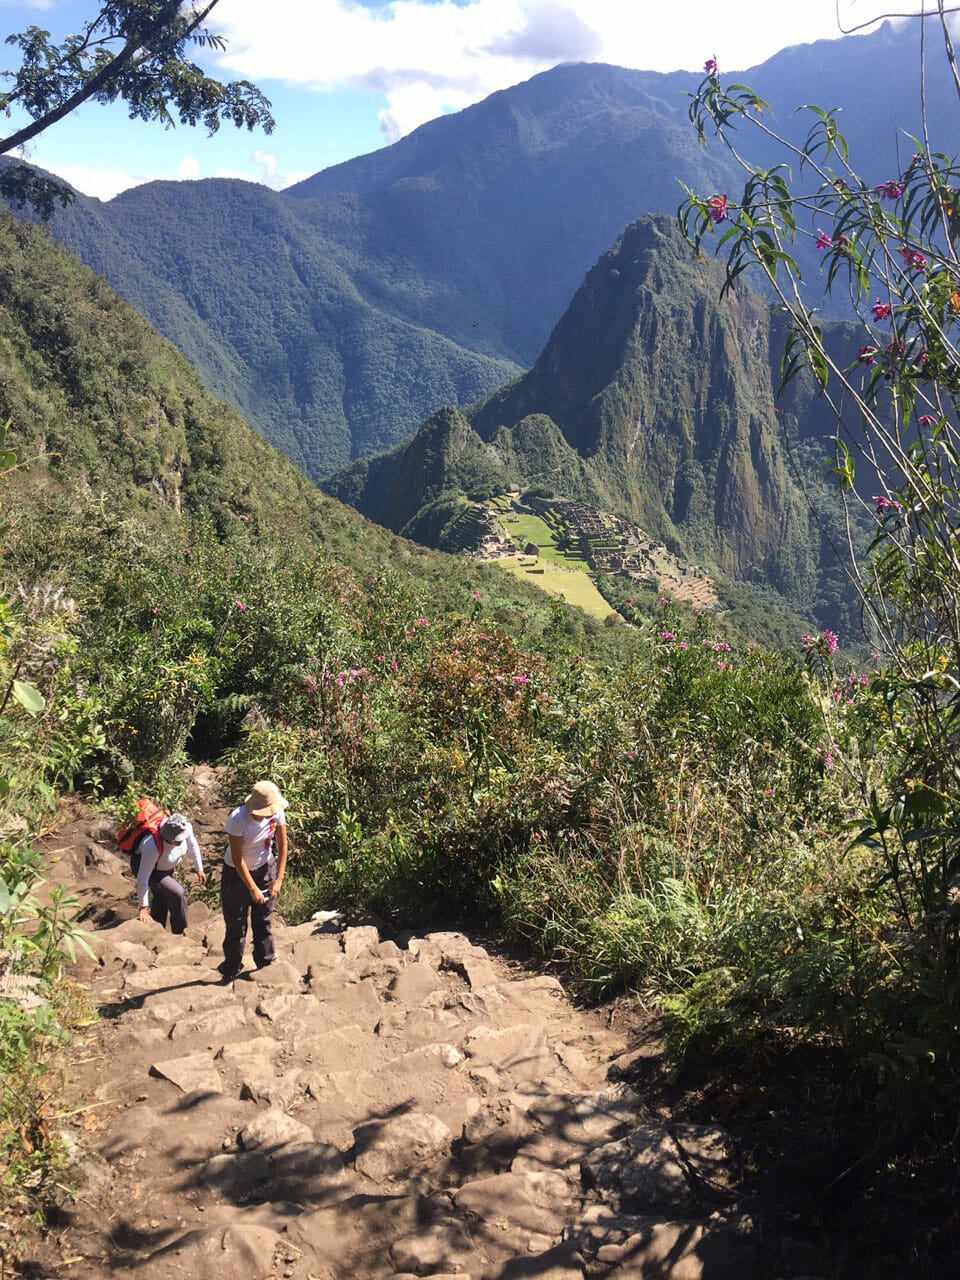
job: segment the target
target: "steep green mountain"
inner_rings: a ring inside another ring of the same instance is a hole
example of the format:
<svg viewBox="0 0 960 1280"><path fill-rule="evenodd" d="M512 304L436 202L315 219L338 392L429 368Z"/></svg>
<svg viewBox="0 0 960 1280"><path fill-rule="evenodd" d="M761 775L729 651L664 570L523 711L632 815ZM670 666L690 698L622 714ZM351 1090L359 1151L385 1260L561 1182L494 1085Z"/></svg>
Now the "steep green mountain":
<svg viewBox="0 0 960 1280"><path fill-rule="evenodd" d="M696 86L696 74L664 75L595 64L560 66L458 113L432 121L391 147L325 170L282 194L233 180L150 184L105 203L83 199L54 218L53 231L186 354L209 386L315 478L401 440L441 404L474 401L532 362L590 266L630 221L649 212L674 212L681 195L678 178L702 191L737 191L740 179L726 156L710 145L702 151L687 120L685 92ZM890 176L905 129L916 131L916 36L886 27L878 34L790 49L744 75L770 100L779 126L805 132L806 121L789 113L803 100L838 106L870 179ZM932 126L945 113L953 85L931 65L926 92Z"/></svg>
<svg viewBox="0 0 960 1280"><path fill-rule="evenodd" d="M264 543L310 553L320 549L361 576L379 581L392 574L412 600L422 594L433 608L468 608L474 590L481 590L488 615L518 632L538 634L551 623L551 608L540 592L495 570L426 550L367 523L355 512L317 491L294 465L261 438L231 409L210 395L181 355L108 287L39 228L0 211L0 423L10 421L5 447L14 449L22 464L4 476L5 566L13 581L56 580L69 587L81 554L93 564L133 522L153 552L180 556L208 529L229 559L242 561ZM624 645L584 617L568 610L566 627L608 649Z"/></svg>
<svg viewBox="0 0 960 1280"><path fill-rule="evenodd" d="M653 218L634 223L592 269L531 370L470 410L445 409L432 416L408 445L383 456L359 462L325 483L326 489L386 526L421 537L421 510L444 495L504 492L510 483L538 486L623 514L670 547L732 579L770 584L799 609L816 610L831 557L824 548L816 516L790 464L789 451L802 454L807 482L821 488L811 461L818 462L827 423L822 405L804 385L795 386L785 412L773 404L783 336L767 303L745 287L719 304L720 268L696 259L667 218ZM831 498L821 493L818 510Z"/></svg>

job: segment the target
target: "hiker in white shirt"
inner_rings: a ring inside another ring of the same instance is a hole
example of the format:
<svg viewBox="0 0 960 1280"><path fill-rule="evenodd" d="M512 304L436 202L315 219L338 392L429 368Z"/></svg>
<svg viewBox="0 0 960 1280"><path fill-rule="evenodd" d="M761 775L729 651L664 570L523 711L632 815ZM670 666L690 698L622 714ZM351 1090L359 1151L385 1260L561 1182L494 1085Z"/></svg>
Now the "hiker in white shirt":
<svg viewBox="0 0 960 1280"><path fill-rule="evenodd" d="M248 920L252 926L254 963L258 969L271 964L275 957L272 923L274 901L282 886L287 858L287 841L285 811L288 804L272 781L256 782L243 803L231 812L225 825L229 843L221 879L221 902L225 923L224 958L219 970L228 982L241 973Z"/></svg>
<svg viewBox="0 0 960 1280"><path fill-rule="evenodd" d="M139 920L145 923L149 917L164 928L169 917L171 932L181 935L187 927L188 917L185 891L174 875L175 870L185 855L190 854L201 886L206 883L200 848L191 823L183 814L173 813L161 824L158 832L162 845L161 849L154 834L148 830L142 837L134 850L139 856L138 886Z"/></svg>

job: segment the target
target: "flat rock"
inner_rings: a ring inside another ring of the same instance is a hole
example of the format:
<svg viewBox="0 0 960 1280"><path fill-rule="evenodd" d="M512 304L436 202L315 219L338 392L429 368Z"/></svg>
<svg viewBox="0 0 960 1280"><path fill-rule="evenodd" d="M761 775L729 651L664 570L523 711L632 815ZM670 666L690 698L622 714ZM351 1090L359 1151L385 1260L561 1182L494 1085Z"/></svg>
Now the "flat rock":
<svg viewBox="0 0 960 1280"><path fill-rule="evenodd" d="M155 995L148 995L143 998L143 1008L160 1022L172 1023L186 1014L216 1008L237 1008L237 1002L230 991L215 982L202 981L197 984L174 990L159 989Z"/></svg>
<svg viewBox="0 0 960 1280"><path fill-rule="evenodd" d="M754 1280L759 1275L757 1251L754 1246L731 1229L715 1229L698 1222L665 1222L658 1220L617 1219L610 1224L599 1223L579 1235L578 1243L586 1255L607 1266L614 1265L616 1280L647 1280L652 1275L669 1274L671 1280Z"/></svg>
<svg viewBox="0 0 960 1280"><path fill-rule="evenodd" d="M123 1110L114 1117L101 1138L98 1148L100 1154L110 1161L128 1155L135 1150L144 1149L150 1145L152 1135L163 1126L164 1122L158 1112L146 1104L140 1104Z"/></svg>
<svg viewBox="0 0 960 1280"><path fill-rule="evenodd" d="M191 1231L151 1255L147 1260L137 1266L136 1274L144 1280L184 1280L188 1277L202 1277L207 1280L264 1280L273 1273L275 1256L284 1249L282 1238L273 1230L253 1225L244 1224Z"/></svg>
<svg viewBox="0 0 960 1280"><path fill-rule="evenodd" d="M488 958L488 954L483 948L475 946L465 935L457 932L434 932L423 938L412 938L408 945L408 950L411 955L419 957L437 969L462 967L463 960L469 956L479 959Z"/></svg>
<svg viewBox="0 0 960 1280"><path fill-rule="evenodd" d="M398 1241L391 1247L390 1256L394 1266L401 1272L412 1273L418 1276L429 1275L434 1280L440 1274L455 1274L462 1280L467 1267L477 1260L478 1249L464 1223L451 1218L426 1226L415 1234Z"/></svg>
<svg viewBox="0 0 960 1280"><path fill-rule="evenodd" d="M338 969L343 963L343 954L339 936L317 932L316 926L308 924L288 931L294 936L292 944L292 957L299 970L307 973Z"/></svg>
<svg viewBox="0 0 960 1280"><path fill-rule="evenodd" d="M280 1041L272 1037L264 1036L255 1036L236 1043L226 1043L221 1046L216 1056L226 1065L242 1071L251 1063L261 1064L265 1059L271 1061L279 1055L283 1047Z"/></svg>
<svg viewBox="0 0 960 1280"><path fill-rule="evenodd" d="M524 1258L517 1258L508 1262L500 1274L500 1280L525 1280L529 1277L538 1280L584 1280L585 1272L582 1258L569 1243L564 1242L541 1253ZM643 1280L677 1280L672 1271L651 1271ZM620 1272L614 1272L615 1280L619 1280Z"/></svg>
<svg viewBox="0 0 960 1280"><path fill-rule="evenodd" d="M291 1105L303 1094L305 1087L298 1072L294 1071L288 1074L279 1073L269 1058L249 1061L241 1073L240 1097L273 1106L285 1108Z"/></svg>
<svg viewBox="0 0 960 1280"><path fill-rule="evenodd" d="M306 1074L317 1077L337 1071L354 1072L376 1067L383 1052L383 1045L370 1029L355 1025L346 1025L323 1032L298 1041L297 1048L298 1062L302 1063Z"/></svg>
<svg viewBox="0 0 960 1280"><path fill-rule="evenodd" d="M249 1120L254 1107L222 1093L214 1095L208 1092L181 1095L160 1111L164 1127L163 1148L153 1148L154 1155L163 1150L179 1171L193 1169L223 1150L224 1140L234 1143L236 1132Z"/></svg>
<svg viewBox="0 0 960 1280"><path fill-rule="evenodd" d="M95 934L93 934L91 944L97 954L100 964L105 967L116 963L133 971L147 969L157 964L157 955L141 943L121 939L115 940Z"/></svg>
<svg viewBox="0 0 960 1280"><path fill-rule="evenodd" d="M270 1176L270 1163L265 1154L259 1151L245 1152L217 1155L206 1161L199 1171L198 1178L201 1183L219 1191L229 1199L243 1199L253 1195Z"/></svg>
<svg viewBox="0 0 960 1280"><path fill-rule="evenodd" d="M188 1056L152 1063L149 1074L167 1079L183 1092L221 1093L223 1088L219 1073L209 1054L197 1053Z"/></svg>
<svg viewBox="0 0 960 1280"><path fill-rule="evenodd" d="M326 1025L358 1024L371 1031L376 1028L381 1018L382 1008L376 989L370 981L357 981L349 985L340 976L324 971L319 980L312 977L309 990L321 1001L320 1015Z"/></svg>
<svg viewBox="0 0 960 1280"><path fill-rule="evenodd" d="M208 952L222 950L226 927L222 916L217 915L203 921L198 931L198 935Z"/></svg>
<svg viewBox="0 0 960 1280"><path fill-rule="evenodd" d="M326 1199L342 1199L344 1187L350 1183L350 1175L337 1148L331 1144L311 1141L285 1145L270 1155L271 1173L270 1185L272 1198L280 1197L301 1204L309 1203L316 1204Z"/></svg>
<svg viewBox="0 0 960 1280"><path fill-rule="evenodd" d="M358 926L346 928L342 935L342 949L347 961L352 962L362 955L377 955L377 951L380 941L379 932L375 926Z"/></svg>
<svg viewBox="0 0 960 1280"><path fill-rule="evenodd" d="M357 1170L375 1182L380 1182L416 1167L429 1164L449 1152L452 1136L450 1129L436 1116L425 1114L408 1114L388 1121L381 1126L368 1126L366 1130L359 1130L354 1134L356 1145L361 1149L354 1162Z"/></svg>
<svg viewBox="0 0 960 1280"><path fill-rule="evenodd" d="M241 1034L246 1028L246 1014L242 1006L235 1004L224 1007L215 1007L199 1013L190 1013L176 1021L169 1034L171 1039L175 1040L190 1037L209 1037L212 1041L232 1033Z"/></svg>
<svg viewBox="0 0 960 1280"><path fill-rule="evenodd" d="M270 1022L281 1023L293 1020L304 1026L320 1023L320 1004L312 995L288 992L281 993L265 995L256 1005L256 1013Z"/></svg>
<svg viewBox="0 0 960 1280"><path fill-rule="evenodd" d="M154 995L166 997L178 990L182 992L211 986L222 999L227 993L216 984L207 971L196 966L178 965L167 966L163 961L155 968L125 974L123 986L124 994L130 996Z"/></svg>
<svg viewBox="0 0 960 1280"><path fill-rule="evenodd" d="M541 1025L533 1023L528 1023L500 1029L482 1026L476 1028L467 1035L464 1044L464 1050L473 1067L490 1066L501 1072L508 1073L521 1078L538 1079L542 1074L543 1062L547 1052L546 1033Z"/></svg>
<svg viewBox="0 0 960 1280"><path fill-rule="evenodd" d="M713 1189L730 1187L732 1180L731 1142L725 1131L714 1127L680 1124L670 1129L660 1126L641 1126L621 1140L595 1148L583 1158L582 1171L586 1185L612 1194L621 1210L644 1212L651 1209L683 1212L697 1203L697 1184L704 1181Z"/></svg>
<svg viewBox="0 0 960 1280"><path fill-rule="evenodd" d="M454 1194L457 1209L478 1219L488 1227L499 1225L501 1229L512 1225L555 1239L562 1231L574 1202L568 1182L556 1173L509 1172L467 1182Z"/></svg>
<svg viewBox="0 0 960 1280"><path fill-rule="evenodd" d="M205 957L205 948L198 937L192 937L188 935L170 935L170 941L163 945L162 951L163 963L171 965L199 965ZM189 911L193 912L195 907L191 906Z"/></svg>
<svg viewBox="0 0 960 1280"><path fill-rule="evenodd" d="M536 1092L526 1095L521 1085L514 1095L518 1105L523 1106L542 1128L561 1133L570 1141L584 1146L619 1137L627 1130L636 1126L640 1100L630 1089L618 1088L588 1092Z"/></svg>
<svg viewBox="0 0 960 1280"><path fill-rule="evenodd" d="M262 1150L268 1153L288 1143L313 1143L313 1133L307 1126L299 1122L278 1108L271 1106L268 1110L261 1111L243 1128L238 1136L241 1147L247 1151Z"/></svg>
<svg viewBox="0 0 960 1280"><path fill-rule="evenodd" d="M282 988L288 991L295 993L301 989L302 977L300 970L289 961L278 959L270 964L259 969L252 969L245 974L245 979L257 986Z"/></svg>
<svg viewBox="0 0 960 1280"><path fill-rule="evenodd" d="M389 994L394 1001L407 1007L417 1007L435 993L443 990L443 982L436 970L424 961L416 961L403 967L393 980L389 989Z"/></svg>

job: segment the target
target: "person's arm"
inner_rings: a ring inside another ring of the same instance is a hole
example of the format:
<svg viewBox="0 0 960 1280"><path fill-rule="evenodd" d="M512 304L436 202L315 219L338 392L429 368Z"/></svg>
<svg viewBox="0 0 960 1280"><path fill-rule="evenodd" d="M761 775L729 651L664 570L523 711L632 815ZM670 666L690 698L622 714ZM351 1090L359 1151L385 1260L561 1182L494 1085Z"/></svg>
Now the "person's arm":
<svg viewBox="0 0 960 1280"><path fill-rule="evenodd" d="M144 923L150 918L149 907L149 879L159 860L159 851L153 834L147 833L141 839L137 847L140 854L140 861L137 881L138 889L138 901L139 905L138 916L139 921Z"/></svg>
<svg viewBox="0 0 960 1280"><path fill-rule="evenodd" d="M277 851L277 875L269 888L269 897L274 900L282 888L288 851L286 824L276 826L274 838Z"/></svg>
<svg viewBox="0 0 960 1280"><path fill-rule="evenodd" d="M206 876L204 872L200 847L193 829L191 825L187 833L186 843L188 852L194 864L199 882L202 888L206 882Z"/></svg>
<svg viewBox="0 0 960 1280"><path fill-rule="evenodd" d="M266 897L253 880L242 856L243 842L241 837L228 833L231 856L234 868L247 890L253 902L258 905L266 902Z"/></svg>

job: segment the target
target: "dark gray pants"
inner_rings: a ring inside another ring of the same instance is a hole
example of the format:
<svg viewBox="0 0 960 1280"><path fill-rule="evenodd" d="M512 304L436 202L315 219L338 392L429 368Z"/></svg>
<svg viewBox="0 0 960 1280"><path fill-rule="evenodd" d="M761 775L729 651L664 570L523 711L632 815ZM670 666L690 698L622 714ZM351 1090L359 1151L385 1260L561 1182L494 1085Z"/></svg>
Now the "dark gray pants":
<svg viewBox="0 0 960 1280"><path fill-rule="evenodd" d="M252 926L254 963L259 967L273 962L275 954L272 924L274 901L269 898L262 904L253 903L247 888L233 867L224 864L221 879L221 903L226 929L223 947L224 953L224 969L228 971L241 968L249 917ZM252 870L250 874L255 884L265 893L276 878L276 865L272 856L262 867Z"/></svg>
<svg viewBox="0 0 960 1280"><path fill-rule="evenodd" d="M150 874L149 883L151 894L151 916L161 927L165 927L169 916L170 927L173 934L184 934L188 921L185 889L174 877L171 872L155 871Z"/></svg>

